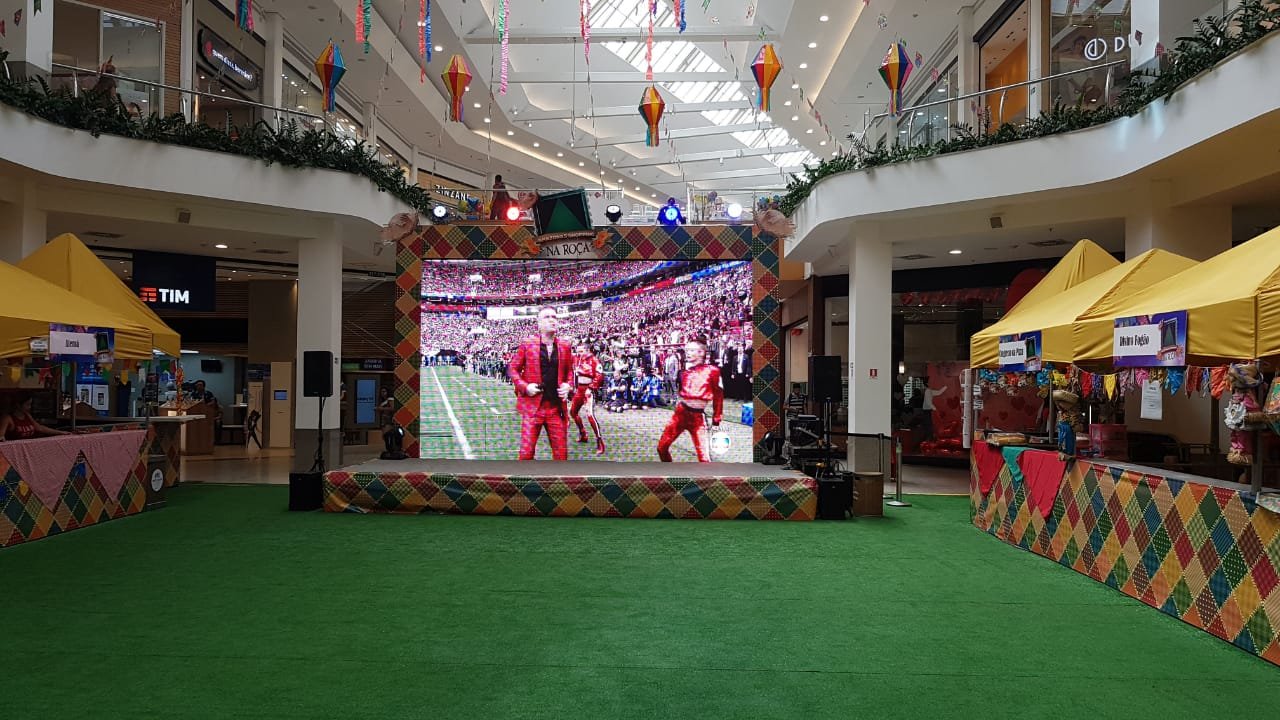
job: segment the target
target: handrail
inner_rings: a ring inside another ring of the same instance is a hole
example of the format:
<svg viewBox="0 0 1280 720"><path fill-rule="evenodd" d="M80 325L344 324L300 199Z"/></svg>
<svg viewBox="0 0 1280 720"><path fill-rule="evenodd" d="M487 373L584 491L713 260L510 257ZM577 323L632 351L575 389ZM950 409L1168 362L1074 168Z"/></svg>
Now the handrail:
<svg viewBox="0 0 1280 720"><path fill-rule="evenodd" d="M51 63L51 67L73 71L73 91L78 97L79 91L79 73L136 83L165 90L170 90L185 94L211 98L286 114L295 115L315 120L324 120L324 118L305 111L281 107L214 93L175 86L169 84L129 77L113 73L107 73L60 63Z"/></svg>
<svg viewBox="0 0 1280 720"><path fill-rule="evenodd" d="M864 117L864 128L861 134L854 132L849 133L846 137L854 140L865 136L866 132L885 118L907 113L913 113L922 109L950 104L999 92L1003 95L1001 105L1008 91L1059 79L1077 74L1086 73L1105 68L1111 69L1119 65L1127 64L1129 60L1118 60L1042 77L969 93L950 98L923 103L907 108L896 113L885 112L872 116L869 120Z"/></svg>

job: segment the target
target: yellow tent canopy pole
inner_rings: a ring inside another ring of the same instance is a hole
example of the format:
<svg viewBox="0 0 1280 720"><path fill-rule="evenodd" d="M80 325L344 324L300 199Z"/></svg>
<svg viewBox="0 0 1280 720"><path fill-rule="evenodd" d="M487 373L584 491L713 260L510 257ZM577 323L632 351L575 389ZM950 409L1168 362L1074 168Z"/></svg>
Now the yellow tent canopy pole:
<svg viewBox="0 0 1280 720"><path fill-rule="evenodd" d="M146 357L150 359L153 335L150 329L131 322L120 315L89 300L7 263L0 262L0 358L24 357L30 355L30 342L31 338L48 336L50 323L109 328L114 330L116 347L147 348Z"/></svg>
<svg viewBox="0 0 1280 720"><path fill-rule="evenodd" d="M114 312L133 324L149 329L153 337L154 347L169 355L179 356L181 343L179 335L167 325L87 247L75 235L63 233L18 263L18 267ZM131 337L117 335L116 357L132 359L151 359L153 346L142 347L134 345Z"/></svg>
<svg viewBox="0 0 1280 720"><path fill-rule="evenodd" d="M1121 264L1112 255L1092 241L1086 239L1078 242L1033 289L998 322L972 336L970 346L970 366L977 368L994 368L999 366L999 337L1025 331L1021 329L1019 316L1042 303L1050 302L1063 292ZM1033 331L1041 328L1026 328Z"/></svg>

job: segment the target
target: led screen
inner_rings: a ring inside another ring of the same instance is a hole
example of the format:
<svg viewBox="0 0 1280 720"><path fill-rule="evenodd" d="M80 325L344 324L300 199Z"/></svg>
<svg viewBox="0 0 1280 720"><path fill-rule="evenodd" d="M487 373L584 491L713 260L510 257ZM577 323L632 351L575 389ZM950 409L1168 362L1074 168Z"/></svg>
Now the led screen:
<svg viewBox="0 0 1280 720"><path fill-rule="evenodd" d="M424 261L423 268L421 330L421 457L431 458L715 462L752 461L752 382L751 267L749 262L637 261L530 261Z"/></svg>

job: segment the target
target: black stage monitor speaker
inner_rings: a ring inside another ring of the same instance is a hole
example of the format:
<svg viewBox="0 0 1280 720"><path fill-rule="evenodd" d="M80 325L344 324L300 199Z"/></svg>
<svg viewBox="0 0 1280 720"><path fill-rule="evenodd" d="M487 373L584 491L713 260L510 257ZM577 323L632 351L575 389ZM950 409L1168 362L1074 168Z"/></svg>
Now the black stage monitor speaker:
<svg viewBox="0 0 1280 720"><path fill-rule="evenodd" d="M310 472L306 473L291 473L289 487L289 511L311 511L321 509L323 502L323 474L318 472Z"/></svg>
<svg viewBox="0 0 1280 720"><path fill-rule="evenodd" d="M333 373L333 353L328 351L303 351L303 397L331 397L333 393L332 377Z"/></svg>
<svg viewBox="0 0 1280 720"><path fill-rule="evenodd" d="M841 360L840 356L810 356L809 377L810 398L819 402L827 401L840 402L843 394Z"/></svg>

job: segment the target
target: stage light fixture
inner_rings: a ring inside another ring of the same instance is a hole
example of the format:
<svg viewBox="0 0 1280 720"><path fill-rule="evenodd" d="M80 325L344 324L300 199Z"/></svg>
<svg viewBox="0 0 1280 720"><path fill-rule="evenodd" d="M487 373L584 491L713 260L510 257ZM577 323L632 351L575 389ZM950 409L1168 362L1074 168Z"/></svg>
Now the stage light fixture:
<svg viewBox="0 0 1280 720"><path fill-rule="evenodd" d="M442 205L436 205L432 207L431 213L436 222L442 222L448 217L448 209Z"/></svg>
<svg viewBox="0 0 1280 720"><path fill-rule="evenodd" d="M508 222L513 223L519 223L521 216L521 209L516 205L509 205L505 211L505 217Z"/></svg>
<svg viewBox="0 0 1280 720"><path fill-rule="evenodd" d="M662 208L659 213L658 218L661 225L669 227L675 226L679 224L680 211L676 206L668 205Z"/></svg>
<svg viewBox="0 0 1280 720"><path fill-rule="evenodd" d="M726 207L726 213L729 218L733 220L737 220L741 218L743 210L741 203L733 202Z"/></svg>
<svg viewBox="0 0 1280 720"><path fill-rule="evenodd" d="M617 224L620 220L623 214L622 208L616 204L611 204L606 207L605 214L606 218L613 224Z"/></svg>

